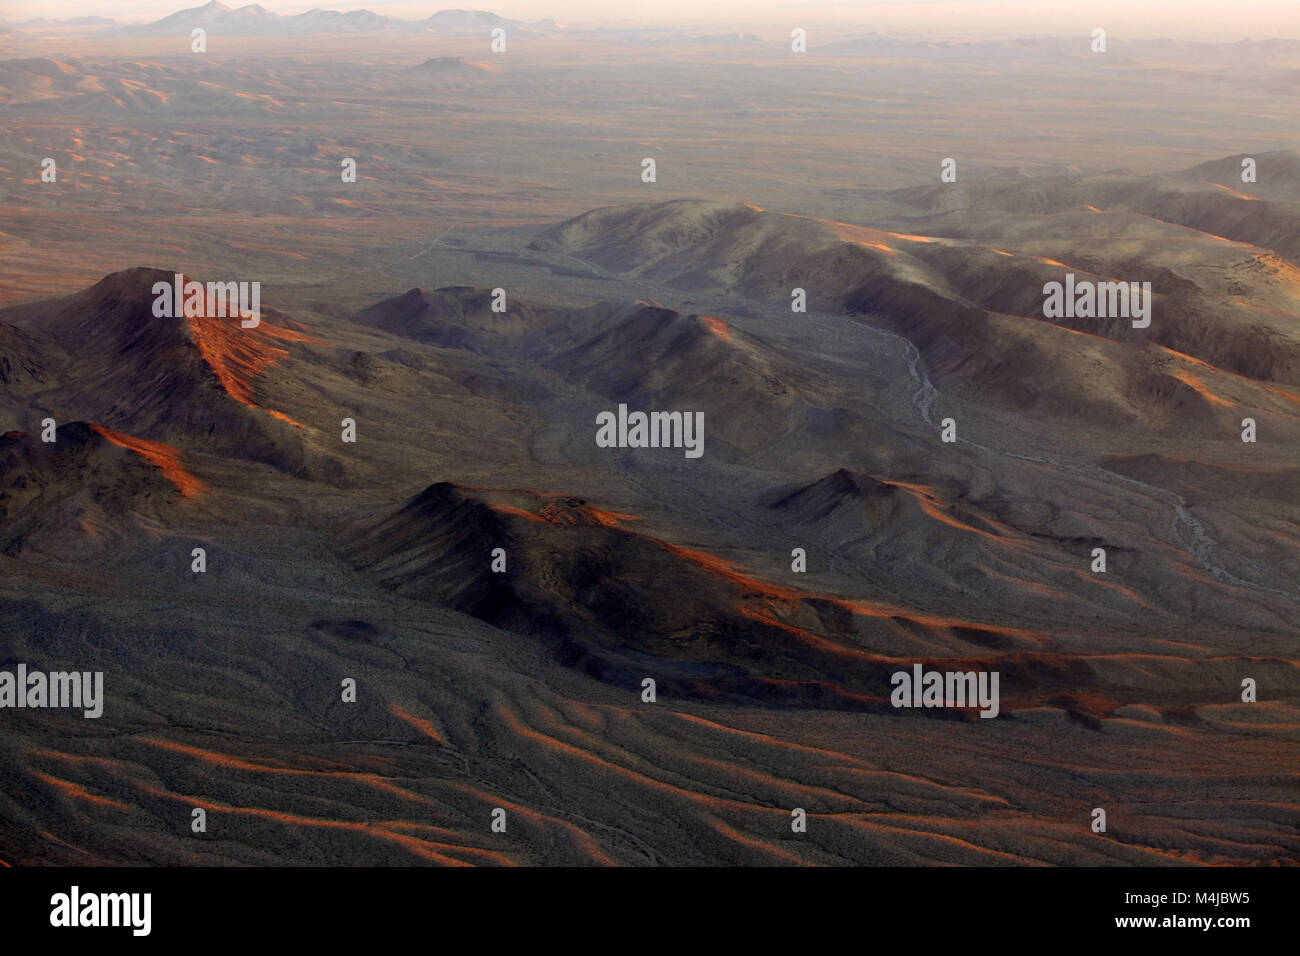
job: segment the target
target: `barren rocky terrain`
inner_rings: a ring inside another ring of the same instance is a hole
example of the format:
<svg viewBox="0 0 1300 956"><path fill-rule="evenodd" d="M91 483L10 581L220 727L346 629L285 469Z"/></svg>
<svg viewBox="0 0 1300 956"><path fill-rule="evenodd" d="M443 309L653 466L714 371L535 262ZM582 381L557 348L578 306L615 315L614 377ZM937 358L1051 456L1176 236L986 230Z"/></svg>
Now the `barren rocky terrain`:
<svg viewBox="0 0 1300 956"><path fill-rule="evenodd" d="M1119 44L1104 58L1056 41L935 45L850 36L792 56L788 41L521 26L506 54L493 54L480 24L380 30L352 20L223 33L214 19L207 54L189 53L188 30L7 31L0 40L0 666L104 672L103 717L49 709L0 709L0 861L10 864L1274 864L1300 861L1296 636L1300 636L1300 146L1295 139L1300 44ZM891 674L913 667L1000 674L1000 713L891 706ZM703 413L703 449L600 447L597 417L620 408ZM1149 326L1118 317L1048 315L1043 288L1066 278L1151 284ZM154 286L179 274L200 282L259 281L260 319L158 314Z"/></svg>

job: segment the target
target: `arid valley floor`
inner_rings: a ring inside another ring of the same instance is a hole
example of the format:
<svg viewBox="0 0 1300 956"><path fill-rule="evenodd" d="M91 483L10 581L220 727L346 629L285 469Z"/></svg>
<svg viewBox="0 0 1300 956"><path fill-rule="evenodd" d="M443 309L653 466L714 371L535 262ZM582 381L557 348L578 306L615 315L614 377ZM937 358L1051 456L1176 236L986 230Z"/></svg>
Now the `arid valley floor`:
<svg viewBox="0 0 1300 956"><path fill-rule="evenodd" d="M1300 42L1196 44L1113 40L1101 57L1086 37L953 43L810 35L806 55L781 38L510 24L508 52L492 53L487 29L336 33L225 32L216 18L200 55L185 30L8 29L0 39L0 667L104 672L104 715L0 709L0 861L10 864L1293 864L1300 861L1300 138ZM890 673L917 665L1000 674L1000 713L892 707ZM152 288L175 276L261 283L261 321L156 316ZM704 450L598 447L595 416L618 407L702 412ZM1151 322L1046 315L1043 289L1065 278L1151 282Z"/></svg>

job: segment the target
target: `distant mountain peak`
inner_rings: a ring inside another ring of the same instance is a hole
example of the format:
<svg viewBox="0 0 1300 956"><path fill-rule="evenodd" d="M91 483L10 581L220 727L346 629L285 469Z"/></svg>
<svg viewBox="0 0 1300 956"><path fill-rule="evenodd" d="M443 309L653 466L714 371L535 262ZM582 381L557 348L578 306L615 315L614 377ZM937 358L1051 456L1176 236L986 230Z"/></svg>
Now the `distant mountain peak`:
<svg viewBox="0 0 1300 956"><path fill-rule="evenodd" d="M204 4L178 10L154 22L126 27L130 33L162 34L199 25L220 30L228 34L259 35L283 35L304 32L344 32L394 30L421 33L431 32L454 35L468 35L498 27L525 27L530 25L503 17L490 11L473 9L445 9L419 20L407 20L381 15L367 9L340 10L317 6L300 13L283 15L256 2L233 7L218 0L209 0ZM549 29L554 25L544 21L533 26Z"/></svg>

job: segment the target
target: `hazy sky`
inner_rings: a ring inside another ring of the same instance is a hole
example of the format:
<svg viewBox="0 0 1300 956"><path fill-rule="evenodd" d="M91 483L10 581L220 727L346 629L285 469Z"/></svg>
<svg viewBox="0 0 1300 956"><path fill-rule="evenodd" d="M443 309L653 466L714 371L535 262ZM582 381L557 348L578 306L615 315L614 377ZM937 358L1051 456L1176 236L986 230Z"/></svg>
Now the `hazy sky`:
<svg viewBox="0 0 1300 956"><path fill-rule="evenodd" d="M1003 3L986 0L694 0L479 0L465 5L490 10L507 17L529 21L552 16L562 23L710 24L768 34L786 26L838 24L893 33L916 33L937 36L990 33L1011 34L1075 34L1103 26L1112 37L1133 36L1235 41L1243 38L1300 37L1300 0L1012 0ZM0 16L12 22L39 16L58 18L91 14L125 20L153 20L183 8L200 5L196 0L0 0ZM262 5L275 13L294 14L317 6L343 10L363 8L396 16L420 18L457 3L378 0L373 2L331 3L326 0L264 0ZM236 0L225 0L228 6L242 5Z"/></svg>

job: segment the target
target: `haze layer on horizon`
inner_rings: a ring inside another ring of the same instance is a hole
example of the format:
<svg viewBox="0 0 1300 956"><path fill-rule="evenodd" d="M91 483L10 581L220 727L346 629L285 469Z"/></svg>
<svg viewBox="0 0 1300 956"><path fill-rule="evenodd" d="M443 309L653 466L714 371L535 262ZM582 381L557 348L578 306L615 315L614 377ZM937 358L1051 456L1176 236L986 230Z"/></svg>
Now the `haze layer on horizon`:
<svg viewBox="0 0 1300 956"><path fill-rule="evenodd" d="M978 0L861 0L855 3L813 1L753 3L748 0L717 0L705 6L677 0L628 0L614 9L600 0L503 0L489 4L472 4L511 19L530 21L551 17L565 24L592 26L608 25L677 26L716 24L756 32L814 25L829 28L946 36L1068 34L1104 27L1112 36L1234 42L1241 39L1300 38L1300 6L1290 0L1242 0L1230 5L1213 0L1154 0L1138 3L1102 0L1084 6L1043 4L1032 0L1009 0L995 3ZM12 23L38 17L60 19L98 15L124 22L149 22L197 4L179 0L19 0L4 5L3 18ZM262 4L277 14L293 15L318 7L343 10L366 9L389 16L422 19L447 6L437 3L401 0L338 4L305 0Z"/></svg>

